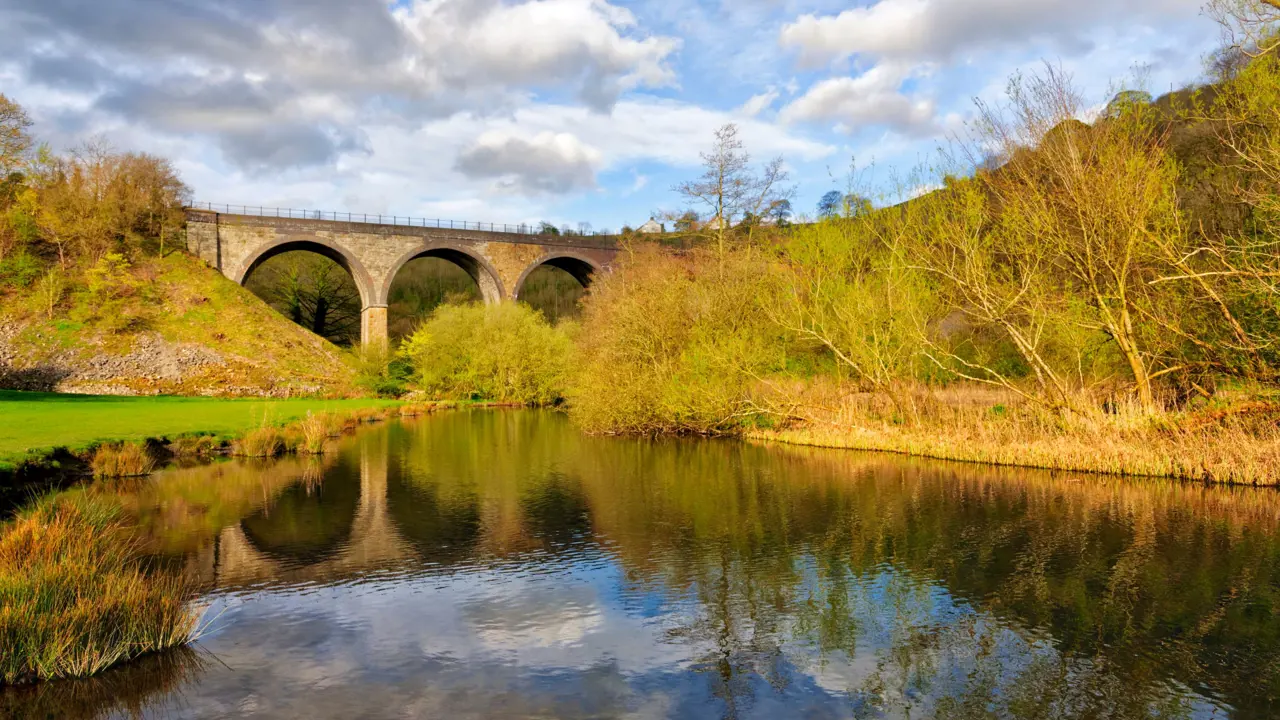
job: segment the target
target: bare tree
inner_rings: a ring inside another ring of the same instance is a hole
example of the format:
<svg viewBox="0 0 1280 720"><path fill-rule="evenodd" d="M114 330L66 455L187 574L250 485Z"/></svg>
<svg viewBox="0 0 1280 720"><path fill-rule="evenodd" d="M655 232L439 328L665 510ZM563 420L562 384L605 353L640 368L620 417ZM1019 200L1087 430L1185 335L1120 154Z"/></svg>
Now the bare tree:
<svg viewBox="0 0 1280 720"><path fill-rule="evenodd" d="M1280 48L1280 0L1211 0L1208 6L1208 13L1223 27L1225 44L1228 49L1250 58L1256 58L1271 54Z"/></svg>
<svg viewBox="0 0 1280 720"><path fill-rule="evenodd" d="M30 118L22 107L0 93L0 180L12 173L21 170L33 145L33 141L28 131L32 124Z"/></svg>
<svg viewBox="0 0 1280 720"><path fill-rule="evenodd" d="M745 151L737 125L730 123L716 130L713 149L701 155L704 171L701 177L678 185L673 189L684 197L693 212L705 220L692 225L691 232L713 242L721 258L727 250L738 224L748 217L759 218L772 212L793 194L794 189L786 185L788 175L780 157L771 161L758 171L752 168L750 155ZM679 227L688 210L668 215ZM755 223L746 223L746 240L751 240Z"/></svg>

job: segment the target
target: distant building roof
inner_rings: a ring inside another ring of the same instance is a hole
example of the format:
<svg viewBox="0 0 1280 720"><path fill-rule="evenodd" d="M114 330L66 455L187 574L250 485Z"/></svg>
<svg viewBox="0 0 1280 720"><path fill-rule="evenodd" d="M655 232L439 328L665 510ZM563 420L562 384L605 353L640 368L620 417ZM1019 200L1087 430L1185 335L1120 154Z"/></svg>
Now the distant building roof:
<svg viewBox="0 0 1280 720"><path fill-rule="evenodd" d="M637 231L641 233L652 234L665 232L665 227L655 219L651 218L650 220L638 228Z"/></svg>

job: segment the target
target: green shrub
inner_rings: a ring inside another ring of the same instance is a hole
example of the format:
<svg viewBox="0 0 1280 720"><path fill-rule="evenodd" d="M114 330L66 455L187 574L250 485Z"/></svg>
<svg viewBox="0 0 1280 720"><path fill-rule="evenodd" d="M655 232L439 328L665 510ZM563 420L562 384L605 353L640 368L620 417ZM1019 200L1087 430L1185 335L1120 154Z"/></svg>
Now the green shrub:
<svg viewBox="0 0 1280 720"><path fill-rule="evenodd" d="M505 303L497 305L442 305L404 343L400 353L412 366L415 378L426 394L443 399L473 399L530 405L551 405L563 397L572 345L570 338L571 326L552 327L538 312L520 304Z"/></svg>
<svg viewBox="0 0 1280 720"><path fill-rule="evenodd" d="M362 348L356 358L356 384L364 390L380 397L399 397L407 391L407 385L413 371L411 364L404 357L392 355L387 349L376 347Z"/></svg>
<svg viewBox="0 0 1280 720"><path fill-rule="evenodd" d="M674 256L654 246L631 251L610 274L595 281L586 302L578 346L580 363L575 372L569 398L571 416L588 431L611 433L649 433L672 432L717 433L735 430L755 413L758 378L786 370L790 364L784 334L763 314L761 304L770 294L769 266L760 254L746 249L721 257L712 255Z"/></svg>
<svg viewBox="0 0 1280 720"><path fill-rule="evenodd" d="M19 288L27 288L44 273L43 265L40 260L25 250L21 249L0 261L0 284L8 285Z"/></svg>

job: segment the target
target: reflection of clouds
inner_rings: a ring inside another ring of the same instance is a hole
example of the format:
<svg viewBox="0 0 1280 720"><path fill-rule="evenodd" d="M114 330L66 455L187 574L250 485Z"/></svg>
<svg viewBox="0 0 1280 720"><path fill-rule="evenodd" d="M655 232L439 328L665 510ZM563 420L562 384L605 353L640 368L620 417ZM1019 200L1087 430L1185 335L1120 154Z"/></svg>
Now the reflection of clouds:
<svg viewBox="0 0 1280 720"><path fill-rule="evenodd" d="M544 648L582 643L588 636L602 631L605 624L604 612L592 602L557 591L482 600L467 607L465 613L472 627L485 646L492 650L518 651L529 648Z"/></svg>

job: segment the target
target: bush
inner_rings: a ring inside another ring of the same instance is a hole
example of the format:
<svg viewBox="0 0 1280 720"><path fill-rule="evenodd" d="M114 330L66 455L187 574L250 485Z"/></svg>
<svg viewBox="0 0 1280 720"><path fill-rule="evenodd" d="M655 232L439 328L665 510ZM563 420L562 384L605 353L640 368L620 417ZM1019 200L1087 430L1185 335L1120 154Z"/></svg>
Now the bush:
<svg viewBox="0 0 1280 720"><path fill-rule="evenodd" d="M572 346L570 338L572 326L551 327L539 312L519 304L506 303L498 305L441 305L404 343L400 354L411 363L417 380L425 394L444 399L473 399L529 405L550 405L563 398Z"/></svg>
<svg viewBox="0 0 1280 720"><path fill-rule="evenodd" d="M43 265L40 260L23 249L0 261L0 284L8 285L18 288L27 288L44 273Z"/></svg>
<svg viewBox="0 0 1280 720"><path fill-rule="evenodd" d="M356 365L357 369L356 382L357 386L379 397L399 397L407 391L407 383L412 373L412 366L402 358L391 355L388 350L376 347L362 348L357 356Z"/></svg>
<svg viewBox="0 0 1280 720"><path fill-rule="evenodd" d="M782 332L765 318L760 302L770 295L769 267L759 253L744 249L723 257L697 253L690 257L676 257L656 247L639 248L623 258L613 272L595 282L585 305L579 344L580 364L574 375L569 410L579 424L591 432L626 433L688 432L717 433L733 430L756 411L754 393L759 377L785 370L790 361Z"/></svg>

